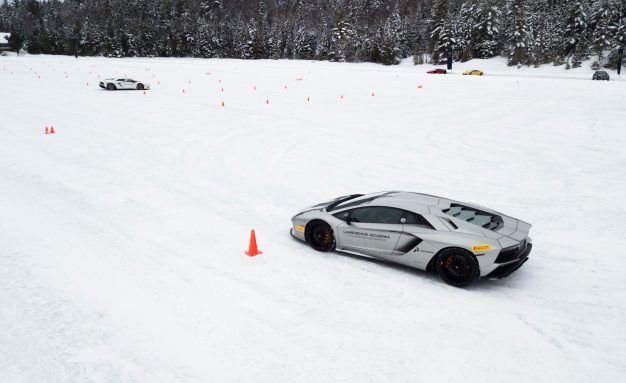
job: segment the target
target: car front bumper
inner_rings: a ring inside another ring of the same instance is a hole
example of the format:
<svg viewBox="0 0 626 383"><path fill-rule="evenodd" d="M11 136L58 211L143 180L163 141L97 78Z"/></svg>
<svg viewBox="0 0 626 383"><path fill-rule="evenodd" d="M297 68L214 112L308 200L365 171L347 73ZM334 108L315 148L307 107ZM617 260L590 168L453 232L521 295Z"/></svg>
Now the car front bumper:
<svg viewBox="0 0 626 383"><path fill-rule="evenodd" d="M292 227L290 230L290 234L293 238L306 242L306 240L304 234L304 233L297 231Z"/></svg>

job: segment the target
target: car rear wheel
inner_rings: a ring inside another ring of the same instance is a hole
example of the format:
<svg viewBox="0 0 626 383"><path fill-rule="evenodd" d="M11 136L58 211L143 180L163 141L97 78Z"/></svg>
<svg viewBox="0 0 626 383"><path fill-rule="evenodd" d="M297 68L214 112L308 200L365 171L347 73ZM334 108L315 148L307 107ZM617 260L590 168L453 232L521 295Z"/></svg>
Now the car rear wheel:
<svg viewBox="0 0 626 383"><path fill-rule="evenodd" d="M115 90L117 89L115 85L111 83L108 83L106 87L107 90Z"/></svg>
<svg viewBox="0 0 626 383"><path fill-rule="evenodd" d="M335 242L334 234L332 228L326 222L320 221L314 221L307 224L306 229L305 236L307 241L315 250L325 252L330 251L334 248Z"/></svg>
<svg viewBox="0 0 626 383"><path fill-rule="evenodd" d="M144 85L140 83L139 84L138 83L136 87L137 89L138 90L144 90Z"/></svg>
<svg viewBox="0 0 626 383"><path fill-rule="evenodd" d="M451 248L443 251L437 256L436 267L436 271L445 282L453 286L460 287L464 287L469 285L475 281L480 275L479 265L474 255L465 250L461 249Z"/></svg>

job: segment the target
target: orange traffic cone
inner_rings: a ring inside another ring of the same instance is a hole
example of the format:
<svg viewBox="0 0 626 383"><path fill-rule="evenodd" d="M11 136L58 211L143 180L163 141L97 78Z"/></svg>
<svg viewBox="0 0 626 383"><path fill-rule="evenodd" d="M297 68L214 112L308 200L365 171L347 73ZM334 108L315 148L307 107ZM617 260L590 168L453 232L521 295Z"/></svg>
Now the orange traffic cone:
<svg viewBox="0 0 626 383"><path fill-rule="evenodd" d="M45 130L45 134L50 134L49 131L48 127L46 125Z"/></svg>
<svg viewBox="0 0 626 383"><path fill-rule="evenodd" d="M50 134L55 134L56 133L53 126L51 126L50 129Z"/></svg>
<svg viewBox="0 0 626 383"><path fill-rule="evenodd" d="M224 101L222 101L221 104L222 107L226 106L225 105Z"/></svg>
<svg viewBox="0 0 626 383"><path fill-rule="evenodd" d="M262 254L262 252L258 250L257 246L255 232L252 228L251 233L249 246L249 250L245 252L245 254L251 257L261 254Z"/></svg>

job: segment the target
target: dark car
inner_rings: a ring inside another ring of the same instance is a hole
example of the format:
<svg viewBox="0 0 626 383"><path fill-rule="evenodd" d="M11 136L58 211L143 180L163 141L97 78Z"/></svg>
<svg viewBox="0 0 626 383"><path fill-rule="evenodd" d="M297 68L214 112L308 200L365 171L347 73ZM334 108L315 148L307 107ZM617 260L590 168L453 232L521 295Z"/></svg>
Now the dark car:
<svg viewBox="0 0 626 383"><path fill-rule="evenodd" d="M605 71L596 71L593 75L592 80L604 80L609 81L610 78L608 73Z"/></svg>
<svg viewBox="0 0 626 383"><path fill-rule="evenodd" d="M434 69L427 72L429 74L447 74L447 71L444 69L443 69L437 68L439 69Z"/></svg>

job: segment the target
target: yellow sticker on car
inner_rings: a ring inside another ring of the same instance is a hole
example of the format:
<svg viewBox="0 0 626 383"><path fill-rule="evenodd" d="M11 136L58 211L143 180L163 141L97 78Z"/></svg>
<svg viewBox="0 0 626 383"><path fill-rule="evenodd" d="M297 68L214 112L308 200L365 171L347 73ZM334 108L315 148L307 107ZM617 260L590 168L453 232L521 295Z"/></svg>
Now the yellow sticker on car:
<svg viewBox="0 0 626 383"><path fill-rule="evenodd" d="M484 244L480 245L476 245L472 246L472 250L475 252L480 251L487 251L491 250L491 246L488 244Z"/></svg>
<svg viewBox="0 0 626 383"><path fill-rule="evenodd" d="M305 230L304 226L295 226L294 229L299 232L304 232Z"/></svg>

